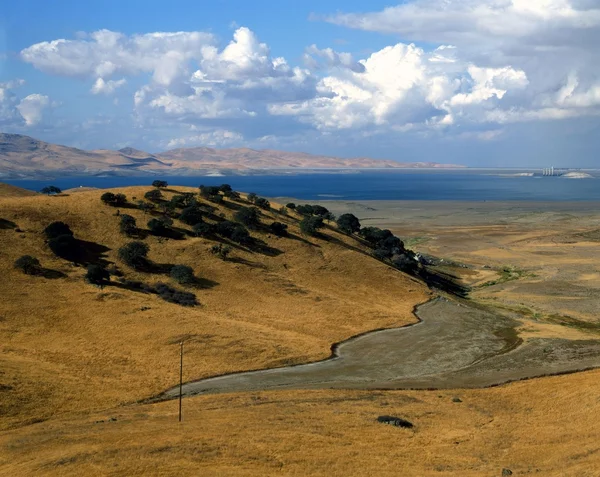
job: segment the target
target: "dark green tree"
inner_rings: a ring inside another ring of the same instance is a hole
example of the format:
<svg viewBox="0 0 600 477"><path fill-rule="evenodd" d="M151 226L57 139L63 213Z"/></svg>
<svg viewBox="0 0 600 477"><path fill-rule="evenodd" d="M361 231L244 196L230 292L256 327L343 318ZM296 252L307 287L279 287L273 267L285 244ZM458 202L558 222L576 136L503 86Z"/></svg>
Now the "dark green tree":
<svg viewBox="0 0 600 477"><path fill-rule="evenodd" d="M77 241L75 239L72 234L64 234L52 238L48 240L48 245L54 254L64 259L71 260L76 260L80 251L80 248Z"/></svg>
<svg viewBox="0 0 600 477"><path fill-rule="evenodd" d="M32 256L28 255L24 255L17 259L14 264L15 268L19 269L24 273L28 275L36 275L40 273L42 269L40 263L38 259Z"/></svg>
<svg viewBox="0 0 600 477"><path fill-rule="evenodd" d="M286 204L286 206L287 208L292 210L296 209L296 204L294 203L290 203Z"/></svg>
<svg viewBox="0 0 600 477"><path fill-rule="evenodd" d="M234 215L234 219L239 222L249 227L257 226L260 222L260 215L258 209L255 207L241 207Z"/></svg>
<svg viewBox="0 0 600 477"><path fill-rule="evenodd" d="M154 210L155 206L152 203L143 201L138 201L137 204L138 208L143 211L145 215L153 210Z"/></svg>
<svg viewBox="0 0 600 477"><path fill-rule="evenodd" d="M62 235L68 235L73 236L73 233L70 228L67 224L61 221L55 221L48 225L44 230L45 236L49 239L55 238Z"/></svg>
<svg viewBox="0 0 600 477"><path fill-rule="evenodd" d="M119 249L118 254L120 259L133 268L141 268L147 264L147 255L149 251L149 247L146 243L139 241L134 241L125 245Z"/></svg>
<svg viewBox="0 0 600 477"><path fill-rule="evenodd" d="M195 282L195 277L193 269L191 267L184 265L176 265L171 268L170 274L171 278L172 278L180 284L190 284Z"/></svg>
<svg viewBox="0 0 600 477"><path fill-rule="evenodd" d="M287 231L288 227L286 224L279 222L276 221L271 224L270 227L271 232L278 236L285 236L289 233Z"/></svg>
<svg viewBox="0 0 600 477"><path fill-rule="evenodd" d="M159 189L155 189L150 191L149 191L144 194L144 198L152 202L156 202L161 200L163 196L162 195L161 191Z"/></svg>
<svg viewBox="0 0 600 477"><path fill-rule="evenodd" d="M324 226L323 222L323 218L318 216L311 216L303 218L299 225L302 233L313 236L317 234L319 229Z"/></svg>
<svg viewBox="0 0 600 477"><path fill-rule="evenodd" d="M152 182L152 186L156 188L166 188L168 185L169 184L165 181L161 180L155 180Z"/></svg>
<svg viewBox="0 0 600 477"><path fill-rule="evenodd" d="M105 193L101 195L101 201L105 203L105 204L112 205L115 201L116 197L114 193L108 192Z"/></svg>
<svg viewBox="0 0 600 477"><path fill-rule="evenodd" d="M270 203L267 199L259 197L254 200L255 205L265 210L270 210Z"/></svg>
<svg viewBox="0 0 600 477"><path fill-rule="evenodd" d="M59 194L63 191L61 189L55 186L48 186L41 189L41 193L48 195L52 195Z"/></svg>
<svg viewBox="0 0 600 477"><path fill-rule="evenodd" d="M187 224L192 226L203 221L203 214L199 208L194 206L190 206L183 209L178 219Z"/></svg>
<svg viewBox="0 0 600 477"><path fill-rule="evenodd" d="M341 215L337 220L337 224L340 230L346 233L351 234L360 231L361 227L359 220L357 217L350 213L346 213Z"/></svg>
<svg viewBox="0 0 600 477"><path fill-rule="evenodd" d="M199 222L193 226L193 232L196 236L200 237L204 237L212 235L214 232L214 226L211 224L204 222Z"/></svg>
<svg viewBox="0 0 600 477"><path fill-rule="evenodd" d="M222 192L225 194L232 192L233 190L230 184L222 184L219 188L220 192Z"/></svg>
<svg viewBox="0 0 600 477"><path fill-rule="evenodd" d="M107 282L110 281L110 274L105 268L98 264L92 264L88 266L87 271L85 276L85 280L90 283L95 285L102 286Z"/></svg>
<svg viewBox="0 0 600 477"><path fill-rule="evenodd" d="M230 237L232 241L244 245L251 244L251 237L247 229L240 225L234 229Z"/></svg>
<svg viewBox="0 0 600 477"><path fill-rule="evenodd" d="M127 214L122 214L120 220L120 232L130 237L137 234L137 226L135 218Z"/></svg>
<svg viewBox="0 0 600 477"><path fill-rule="evenodd" d="M247 200L252 203L258 198L257 194L253 192L250 192L247 196Z"/></svg>

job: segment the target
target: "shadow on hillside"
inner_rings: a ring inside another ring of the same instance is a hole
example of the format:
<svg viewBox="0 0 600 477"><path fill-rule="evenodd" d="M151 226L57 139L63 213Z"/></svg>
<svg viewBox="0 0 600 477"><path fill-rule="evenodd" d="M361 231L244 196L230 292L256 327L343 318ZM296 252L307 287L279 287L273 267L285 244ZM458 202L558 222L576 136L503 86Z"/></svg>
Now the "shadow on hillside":
<svg viewBox="0 0 600 477"><path fill-rule="evenodd" d="M67 278L66 274L57 270L56 270L44 268L40 269L39 275L47 279L56 279Z"/></svg>
<svg viewBox="0 0 600 477"><path fill-rule="evenodd" d="M288 231L287 235L283 236L283 238L287 238L301 242L314 247L320 248L321 246L318 244L311 242L303 237L300 236L289 232Z"/></svg>
<svg viewBox="0 0 600 477"><path fill-rule="evenodd" d="M424 267L416 271L414 275L420 278L430 287L439 289L451 294L464 298L468 296L470 289L467 287L459 283L459 278L443 272L431 269L427 267Z"/></svg>
<svg viewBox="0 0 600 477"><path fill-rule="evenodd" d="M260 254L272 257L278 256L284 253L282 250L270 246L265 242L257 238L253 238L251 243L246 246L251 252Z"/></svg>
<svg viewBox="0 0 600 477"><path fill-rule="evenodd" d="M108 266L110 262L106 258L106 252L112 250L104 245L75 238L70 248L60 251L63 253L56 253L56 255L64 259L80 265L100 264L104 266Z"/></svg>
<svg viewBox="0 0 600 477"><path fill-rule="evenodd" d="M256 262L250 261L240 257L226 257L225 261L233 263L235 263L247 266L253 268L262 269L266 269L267 267L263 264L259 262Z"/></svg>
<svg viewBox="0 0 600 477"><path fill-rule="evenodd" d="M187 230L175 227L168 227L158 231L151 231L147 230L145 231L147 235L152 235L158 237L176 240L184 240L186 235L188 232Z"/></svg>
<svg viewBox="0 0 600 477"><path fill-rule="evenodd" d="M205 278L200 277L196 277L195 281L191 284L194 287L200 289L208 289L213 288L219 285L219 282Z"/></svg>
<svg viewBox="0 0 600 477"><path fill-rule="evenodd" d="M127 202L124 204L120 204L117 206L110 206L118 211L116 213L117 216L120 215L120 210L118 209L139 209L139 207L135 204Z"/></svg>
<svg viewBox="0 0 600 477"><path fill-rule="evenodd" d="M13 229L17 228L17 224L11 221L6 219L0 218L0 229Z"/></svg>
<svg viewBox="0 0 600 477"><path fill-rule="evenodd" d="M168 274L172 271L170 270L176 265L168 263L159 263L153 262L147 259L145 262L136 268L137 271L145 273L158 274Z"/></svg>

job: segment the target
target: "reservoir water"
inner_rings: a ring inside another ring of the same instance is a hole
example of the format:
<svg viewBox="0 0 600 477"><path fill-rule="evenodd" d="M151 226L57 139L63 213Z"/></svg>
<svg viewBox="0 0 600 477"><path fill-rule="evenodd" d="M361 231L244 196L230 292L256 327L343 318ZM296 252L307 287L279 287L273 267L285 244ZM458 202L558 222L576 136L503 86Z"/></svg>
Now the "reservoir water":
<svg viewBox="0 0 600 477"><path fill-rule="evenodd" d="M239 176L209 176L195 177L187 176L159 176L173 185L189 186L230 184L236 190L272 197L292 197L305 200L436 200L487 201L600 201L600 182L598 178L582 179L570 179L562 177L520 176L503 175L505 172L475 171L441 171L403 170L399 171L388 171L345 173L319 173ZM47 185L55 185L64 190L81 186L88 187L107 188L137 185L150 185L155 177L112 177L79 176L37 180L5 180L11 184L36 191Z"/></svg>

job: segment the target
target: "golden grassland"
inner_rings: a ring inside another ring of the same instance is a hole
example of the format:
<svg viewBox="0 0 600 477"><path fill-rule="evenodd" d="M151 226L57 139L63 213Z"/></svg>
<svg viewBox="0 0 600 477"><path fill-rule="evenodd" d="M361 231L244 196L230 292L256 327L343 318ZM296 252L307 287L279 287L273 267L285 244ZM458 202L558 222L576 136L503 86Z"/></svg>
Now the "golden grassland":
<svg viewBox="0 0 600 477"><path fill-rule="evenodd" d="M116 209L103 205L98 198L105 191L84 191L63 196L5 197L0 200L0 217L18 224L20 231L0 229L0 344L0 475L281 475L499 475L505 466L518 475L600 476L600 426L599 371L533 380L485 390L427 391L284 391L200 396L184 400L184 423L177 423L177 403L136 404L178 382L179 340L186 339L184 381L239 370L263 368L320 359L329 355L331 344L370 329L399 326L413 321L412 308L430 297L427 287L365 255L359 243L329 228L324 233L328 240L301 237L294 217L284 218L273 212L263 214L265 224L275 219L287 222L296 238L277 238L258 231L251 234L283 253L266 255L235 248L231 260L222 261L208 251L213 242L202 238L163 241L149 235L150 257L154 262L191 265L207 286L193 289L202 306L186 308L111 285L101 290L83 282L84 269L54 257L45 244L41 230L54 219L68 222L77 238L107 246L106 260L116 262L128 278L150 282L169 281L168 276L136 273L117 260L117 251L128 239L119 234ZM38 257L45 268L62 272L66 278L26 277L12 267L14 260L25 253ZM375 423L379 414L400 415L416 424L412 431ZM141 198L149 186L118 189L129 197ZM150 217L135 209L120 209L136 217L141 228ZM229 216L233 211L221 206L221 212Z"/></svg>
<svg viewBox="0 0 600 477"><path fill-rule="evenodd" d="M118 261L117 250L129 240L118 232L116 209L100 203L100 190L64 196L5 199L0 202L0 216L17 224L22 232L1 230L0 255L2 300L0 304L2 343L2 385L12 388L2 395L2 425L8 427L53 416L58 413L102 408L146 398L173 385L177 381L176 356L180 339L186 340L186 380L235 371L270 367L321 359L329 356L331 344L370 329L399 326L414 321L412 306L428 299L428 291L423 285L357 251L345 247L345 242L357 246L357 242L329 229L330 241L300 237L294 218L275 217L288 222L296 238L278 238L262 233L253 233L282 254L269 256L235 248L229 261L222 261L209 252L212 241L200 238L170 241L149 236L150 257L154 262L192 265L197 275L211 286L193 290L202 306L188 308L164 302L158 296L141 294L114 286L99 288L84 283L85 270L53 256L45 245L42 230L50 222L61 219L70 225L77 238L109 247L105 259L119 263L127 278L150 282L169 281L168 276L135 272ZM67 278L51 279L24 275L11 267L15 260L26 253L37 257L45 268L64 273ZM141 228L151 218L136 209L121 209L136 217ZM122 189L128 197L142 197L147 188ZM265 213L262 221L268 224L275 213ZM232 214L224 207L222 213Z"/></svg>

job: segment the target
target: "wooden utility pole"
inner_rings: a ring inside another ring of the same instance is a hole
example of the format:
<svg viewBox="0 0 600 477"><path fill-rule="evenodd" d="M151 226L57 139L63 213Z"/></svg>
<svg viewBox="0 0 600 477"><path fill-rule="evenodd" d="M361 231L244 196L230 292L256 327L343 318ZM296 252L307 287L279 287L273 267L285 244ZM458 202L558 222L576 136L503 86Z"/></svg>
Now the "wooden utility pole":
<svg viewBox="0 0 600 477"><path fill-rule="evenodd" d="M179 396L179 422L183 421L182 420L182 388L183 366L183 348L184 344L182 340L180 343L180 375Z"/></svg>

